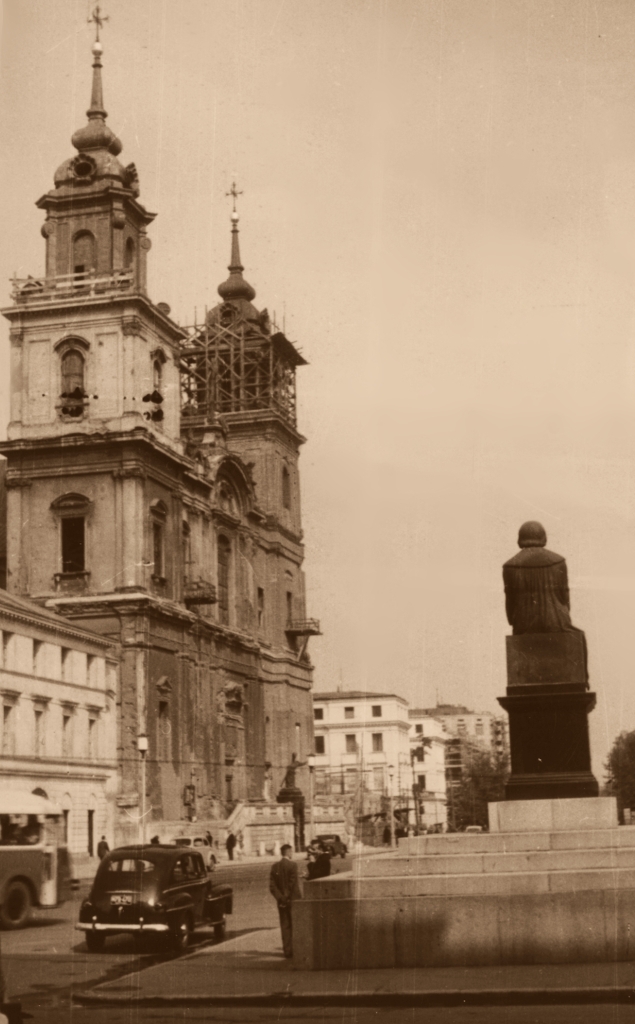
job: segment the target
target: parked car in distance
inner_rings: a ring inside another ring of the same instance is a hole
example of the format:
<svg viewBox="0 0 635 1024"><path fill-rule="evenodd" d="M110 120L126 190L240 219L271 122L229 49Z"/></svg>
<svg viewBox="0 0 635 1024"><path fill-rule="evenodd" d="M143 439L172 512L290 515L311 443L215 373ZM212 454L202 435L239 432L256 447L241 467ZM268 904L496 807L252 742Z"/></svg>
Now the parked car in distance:
<svg viewBox="0 0 635 1024"><path fill-rule="evenodd" d="M322 844L333 857L338 855L343 859L345 858L347 851L347 845L340 839L339 835L332 834L316 835L316 840Z"/></svg>
<svg viewBox="0 0 635 1024"><path fill-rule="evenodd" d="M207 870L211 872L216 867L217 860L209 841L203 836L180 836L171 840L175 845L185 847L197 849L202 854Z"/></svg>
<svg viewBox="0 0 635 1024"><path fill-rule="evenodd" d="M483 828L479 825L470 825L465 828L465 833L483 833Z"/></svg>
<svg viewBox="0 0 635 1024"><path fill-rule="evenodd" d="M195 928L201 925L213 926L215 938L221 941L225 935L225 917L233 911L233 888L226 885L213 885L208 876L201 852L171 845L150 844L117 848L106 855L99 865L90 893L81 905L77 928L84 932L88 951L101 951L107 936L128 932L136 934L160 934L176 952L185 949Z"/></svg>

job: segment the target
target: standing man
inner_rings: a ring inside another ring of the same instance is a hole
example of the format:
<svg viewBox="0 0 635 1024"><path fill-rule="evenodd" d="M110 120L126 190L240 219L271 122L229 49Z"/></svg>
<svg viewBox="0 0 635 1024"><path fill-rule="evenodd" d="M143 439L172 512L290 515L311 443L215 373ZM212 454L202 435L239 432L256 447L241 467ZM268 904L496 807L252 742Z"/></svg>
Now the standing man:
<svg viewBox="0 0 635 1024"><path fill-rule="evenodd" d="M234 856L234 849L236 845L237 841L235 836L233 832L229 832L226 841L226 847L228 855L229 860L233 862Z"/></svg>
<svg viewBox="0 0 635 1024"><path fill-rule="evenodd" d="M281 848L281 860L275 863L272 867L270 875L270 891L276 900L278 907L284 954L285 958L291 958L293 954L292 941L292 902L302 898L298 875L298 866L293 860L293 851L291 845L285 843Z"/></svg>
<svg viewBox="0 0 635 1024"><path fill-rule="evenodd" d="M97 846L97 856L101 861L109 851L109 846L104 835L102 835L101 839Z"/></svg>

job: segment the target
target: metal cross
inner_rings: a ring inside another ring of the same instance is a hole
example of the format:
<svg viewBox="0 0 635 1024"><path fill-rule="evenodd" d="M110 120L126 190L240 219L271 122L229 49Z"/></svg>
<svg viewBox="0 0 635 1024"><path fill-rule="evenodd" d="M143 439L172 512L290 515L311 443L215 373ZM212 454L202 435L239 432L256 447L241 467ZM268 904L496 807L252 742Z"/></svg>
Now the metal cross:
<svg viewBox="0 0 635 1024"><path fill-rule="evenodd" d="M224 194L227 196L233 196L233 212L236 212L236 198L244 193L241 191L237 191L235 181L234 181L230 190Z"/></svg>
<svg viewBox="0 0 635 1024"><path fill-rule="evenodd" d="M105 22L109 20L109 16L102 16L100 10L99 2L94 9L91 16L86 20L89 24L94 22L96 29L96 41L99 42L100 38L100 30L103 26Z"/></svg>

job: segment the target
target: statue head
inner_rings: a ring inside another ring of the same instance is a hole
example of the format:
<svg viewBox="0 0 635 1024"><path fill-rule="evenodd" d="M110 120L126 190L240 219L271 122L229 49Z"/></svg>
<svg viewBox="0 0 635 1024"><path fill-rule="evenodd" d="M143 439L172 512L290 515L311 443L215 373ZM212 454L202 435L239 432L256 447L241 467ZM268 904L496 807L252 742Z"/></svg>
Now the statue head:
<svg viewBox="0 0 635 1024"><path fill-rule="evenodd" d="M529 521L520 526L518 537L518 544L520 548L537 547L545 547L547 540L546 533L543 526L539 522L533 521Z"/></svg>

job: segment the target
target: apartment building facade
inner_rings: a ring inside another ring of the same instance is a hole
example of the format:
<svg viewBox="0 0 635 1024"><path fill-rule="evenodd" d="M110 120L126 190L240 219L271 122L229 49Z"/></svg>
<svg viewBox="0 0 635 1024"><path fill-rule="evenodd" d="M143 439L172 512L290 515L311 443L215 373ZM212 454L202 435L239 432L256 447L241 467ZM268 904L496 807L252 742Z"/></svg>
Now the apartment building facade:
<svg viewBox="0 0 635 1024"><path fill-rule="evenodd" d="M118 782L117 751L118 650L116 645L31 602L0 590L0 696L2 703L0 746L0 780L4 789L37 792L62 807L67 842L71 853L94 856L100 836L105 833L112 844L114 836Z"/></svg>

